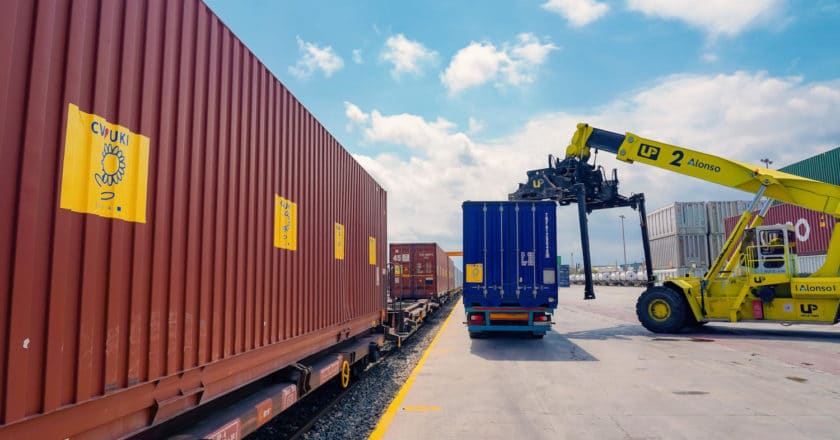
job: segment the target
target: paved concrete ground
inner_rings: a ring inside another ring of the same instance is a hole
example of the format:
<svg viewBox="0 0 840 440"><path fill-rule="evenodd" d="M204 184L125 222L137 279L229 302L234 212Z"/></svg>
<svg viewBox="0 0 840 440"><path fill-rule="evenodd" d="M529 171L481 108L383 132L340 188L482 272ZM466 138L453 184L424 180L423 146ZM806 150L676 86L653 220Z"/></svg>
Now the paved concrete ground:
<svg viewBox="0 0 840 440"><path fill-rule="evenodd" d="M584 302L581 286L562 290L554 331L541 340L506 337L470 340L463 325L463 308L457 309L399 404L385 433L385 439L620 439L835 439L840 438L840 327L808 326L781 327L777 324L709 324L699 332L677 335L654 335L639 325L634 314L638 288L596 287L597 300Z"/></svg>

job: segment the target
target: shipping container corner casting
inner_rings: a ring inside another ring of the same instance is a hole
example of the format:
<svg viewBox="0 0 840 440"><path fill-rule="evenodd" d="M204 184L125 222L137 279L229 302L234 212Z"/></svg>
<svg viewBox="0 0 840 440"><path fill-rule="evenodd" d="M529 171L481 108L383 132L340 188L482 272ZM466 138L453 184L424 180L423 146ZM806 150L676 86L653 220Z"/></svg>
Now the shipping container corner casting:
<svg viewBox="0 0 840 440"><path fill-rule="evenodd" d="M0 25L5 32L0 51L9 55L0 71L0 108L4 117L0 150L0 206L5 206L0 223L0 438L117 438L137 433L345 340L369 331L380 319L385 308L386 192L200 0L163 2L123 1L87 2L14 0L5 3Z"/></svg>

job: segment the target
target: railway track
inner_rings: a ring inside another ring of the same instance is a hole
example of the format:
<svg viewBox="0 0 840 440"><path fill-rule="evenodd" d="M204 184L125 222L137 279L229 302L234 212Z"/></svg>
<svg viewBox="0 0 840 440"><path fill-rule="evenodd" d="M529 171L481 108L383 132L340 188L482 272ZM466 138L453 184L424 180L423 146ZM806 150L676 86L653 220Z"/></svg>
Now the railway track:
<svg viewBox="0 0 840 440"><path fill-rule="evenodd" d="M365 439L373 431L379 419L420 358L442 323L457 304L458 300L450 300L433 315L429 316L423 326L397 348L395 344L389 343L380 360L353 371L347 388L341 388L340 378L316 390L293 406L273 419L246 439L251 440L281 439L285 440L347 438Z"/></svg>

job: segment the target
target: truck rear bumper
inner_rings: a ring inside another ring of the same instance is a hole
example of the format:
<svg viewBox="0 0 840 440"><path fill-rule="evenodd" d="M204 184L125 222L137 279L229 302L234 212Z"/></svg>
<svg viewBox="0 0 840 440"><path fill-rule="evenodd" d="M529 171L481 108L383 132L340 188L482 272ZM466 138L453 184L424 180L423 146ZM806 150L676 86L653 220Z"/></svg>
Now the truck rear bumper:
<svg viewBox="0 0 840 440"><path fill-rule="evenodd" d="M551 320L554 309L538 307L466 307L467 329L471 332L531 332L537 334L544 334L550 330L553 323Z"/></svg>

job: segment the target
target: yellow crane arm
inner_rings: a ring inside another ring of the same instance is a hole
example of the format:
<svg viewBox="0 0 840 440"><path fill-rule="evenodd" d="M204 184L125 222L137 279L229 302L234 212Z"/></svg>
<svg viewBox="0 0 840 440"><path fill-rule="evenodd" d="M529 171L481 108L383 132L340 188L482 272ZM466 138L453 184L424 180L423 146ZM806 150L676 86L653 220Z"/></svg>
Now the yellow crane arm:
<svg viewBox="0 0 840 440"><path fill-rule="evenodd" d="M664 169L755 194L759 192L762 186L766 187L763 195L770 198L835 216L840 218L840 186L801 177L779 171L772 170L645 138L629 132L623 135L592 127L581 122L578 127L566 152L566 157L577 157L586 162L592 148L615 153L618 159L629 163L638 162Z"/></svg>

